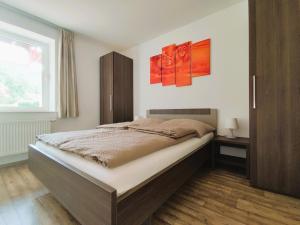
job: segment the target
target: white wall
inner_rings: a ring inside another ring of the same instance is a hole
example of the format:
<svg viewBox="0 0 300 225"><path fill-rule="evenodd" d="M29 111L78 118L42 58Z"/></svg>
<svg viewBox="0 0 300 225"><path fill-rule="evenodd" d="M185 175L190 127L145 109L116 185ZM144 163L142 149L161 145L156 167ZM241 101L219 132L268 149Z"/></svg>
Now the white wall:
<svg viewBox="0 0 300 225"><path fill-rule="evenodd" d="M238 118L240 124L240 128L237 133L240 136L249 137L249 129L248 70L249 66L248 47L248 2L244 1L192 23L127 50L122 53L134 59L134 109L135 115L145 115L146 109L157 108L179 108L204 107L217 108L219 111L219 121L218 130L219 134L225 134L224 122L227 117L234 117ZM195 42L207 38L211 38L211 76L193 78L193 82L192 86L180 87L171 86L163 87L159 84L155 85L149 85L149 57L161 52L161 48L169 44L175 43L179 44L186 41L191 41Z"/></svg>
<svg viewBox="0 0 300 225"><path fill-rule="evenodd" d="M100 109L99 94L99 57L112 50L99 42L79 34L75 34L75 50L76 58L77 80L78 89L79 111L80 115L78 118L70 119L58 119L52 123L52 131L58 131L94 128L99 122L99 113ZM32 16L26 14L18 10L4 6L3 8L0 3L0 20L7 23L12 24L45 36L55 39L57 44L59 39L59 33L58 28L43 22ZM33 113L30 115L22 113L0 113L0 120L13 120L17 119L21 120L24 119L37 118L41 119L46 118L52 118L56 116L48 113Z"/></svg>

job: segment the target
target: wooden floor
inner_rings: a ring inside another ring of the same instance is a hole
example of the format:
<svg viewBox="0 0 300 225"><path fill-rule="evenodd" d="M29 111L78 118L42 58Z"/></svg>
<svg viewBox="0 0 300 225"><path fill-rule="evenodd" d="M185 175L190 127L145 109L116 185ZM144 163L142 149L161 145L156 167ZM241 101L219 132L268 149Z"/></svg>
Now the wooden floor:
<svg viewBox="0 0 300 225"><path fill-rule="evenodd" d="M195 224L224 225L260 224L281 225L287 224L296 225L300 225L300 200L267 192L249 187L247 180L243 178L225 171L217 170L203 174L198 174L185 185L154 215L153 222L154 225L170 224L179 225ZM52 196L40 182L31 174L26 165L21 165L12 167L0 169L0 225L80 225Z"/></svg>

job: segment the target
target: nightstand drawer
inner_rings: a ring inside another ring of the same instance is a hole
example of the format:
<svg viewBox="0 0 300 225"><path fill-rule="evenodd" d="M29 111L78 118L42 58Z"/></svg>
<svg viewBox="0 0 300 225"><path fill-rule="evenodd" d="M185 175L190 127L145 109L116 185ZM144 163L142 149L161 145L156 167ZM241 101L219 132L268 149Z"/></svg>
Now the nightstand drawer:
<svg viewBox="0 0 300 225"><path fill-rule="evenodd" d="M214 138L213 144L212 165L214 167L218 166L233 167L238 169L244 171L247 177L249 177L250 168L249 167L249 138L241 138L231 139L224 137L218 136ZM235 151L235 156L225 154L221 154L221 153L220 149L223 147L228 147Z"/></svg>

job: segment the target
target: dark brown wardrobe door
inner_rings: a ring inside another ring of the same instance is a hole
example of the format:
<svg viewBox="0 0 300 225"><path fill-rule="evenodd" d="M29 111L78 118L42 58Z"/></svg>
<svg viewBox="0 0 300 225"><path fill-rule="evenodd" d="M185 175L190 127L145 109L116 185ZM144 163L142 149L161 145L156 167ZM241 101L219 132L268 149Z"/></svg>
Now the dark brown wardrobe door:
<svg viewBox="0 0 300 225"><path fill-rule="evenodd" d="M250 97L251 107L250 111L251 155L251 183L262 188L277 192L300 197L300 0L250 0L250 86Z"/></svg>
<svg viewBox="0 0 300 225"><path fill-rule="evenodd" d="M133 119L133 60L118 53L114 52L114 76L113 80L114 86L113 105L114 109L114 122L117 123L117 122L132 121Z"/></svg>
<svg viewBox="0 0 300 225"><path fill-rule="evenodd" d="M105 55L105 57L100 57L100 124L106 124L113 123L113 70L113 53L109 53L111 54Z"/></svg>

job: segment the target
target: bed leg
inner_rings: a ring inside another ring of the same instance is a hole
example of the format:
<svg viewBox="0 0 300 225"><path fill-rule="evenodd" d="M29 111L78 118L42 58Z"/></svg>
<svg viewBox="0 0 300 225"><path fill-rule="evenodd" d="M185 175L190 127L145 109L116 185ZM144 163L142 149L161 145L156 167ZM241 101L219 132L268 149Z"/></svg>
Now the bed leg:
<svg viewBox="0 0 300 225"><path fill-rule="evenodd" d="M151 225L152 223L152 216L150 216L146 221L145 220L143 224L140 225Z"/></svg>

